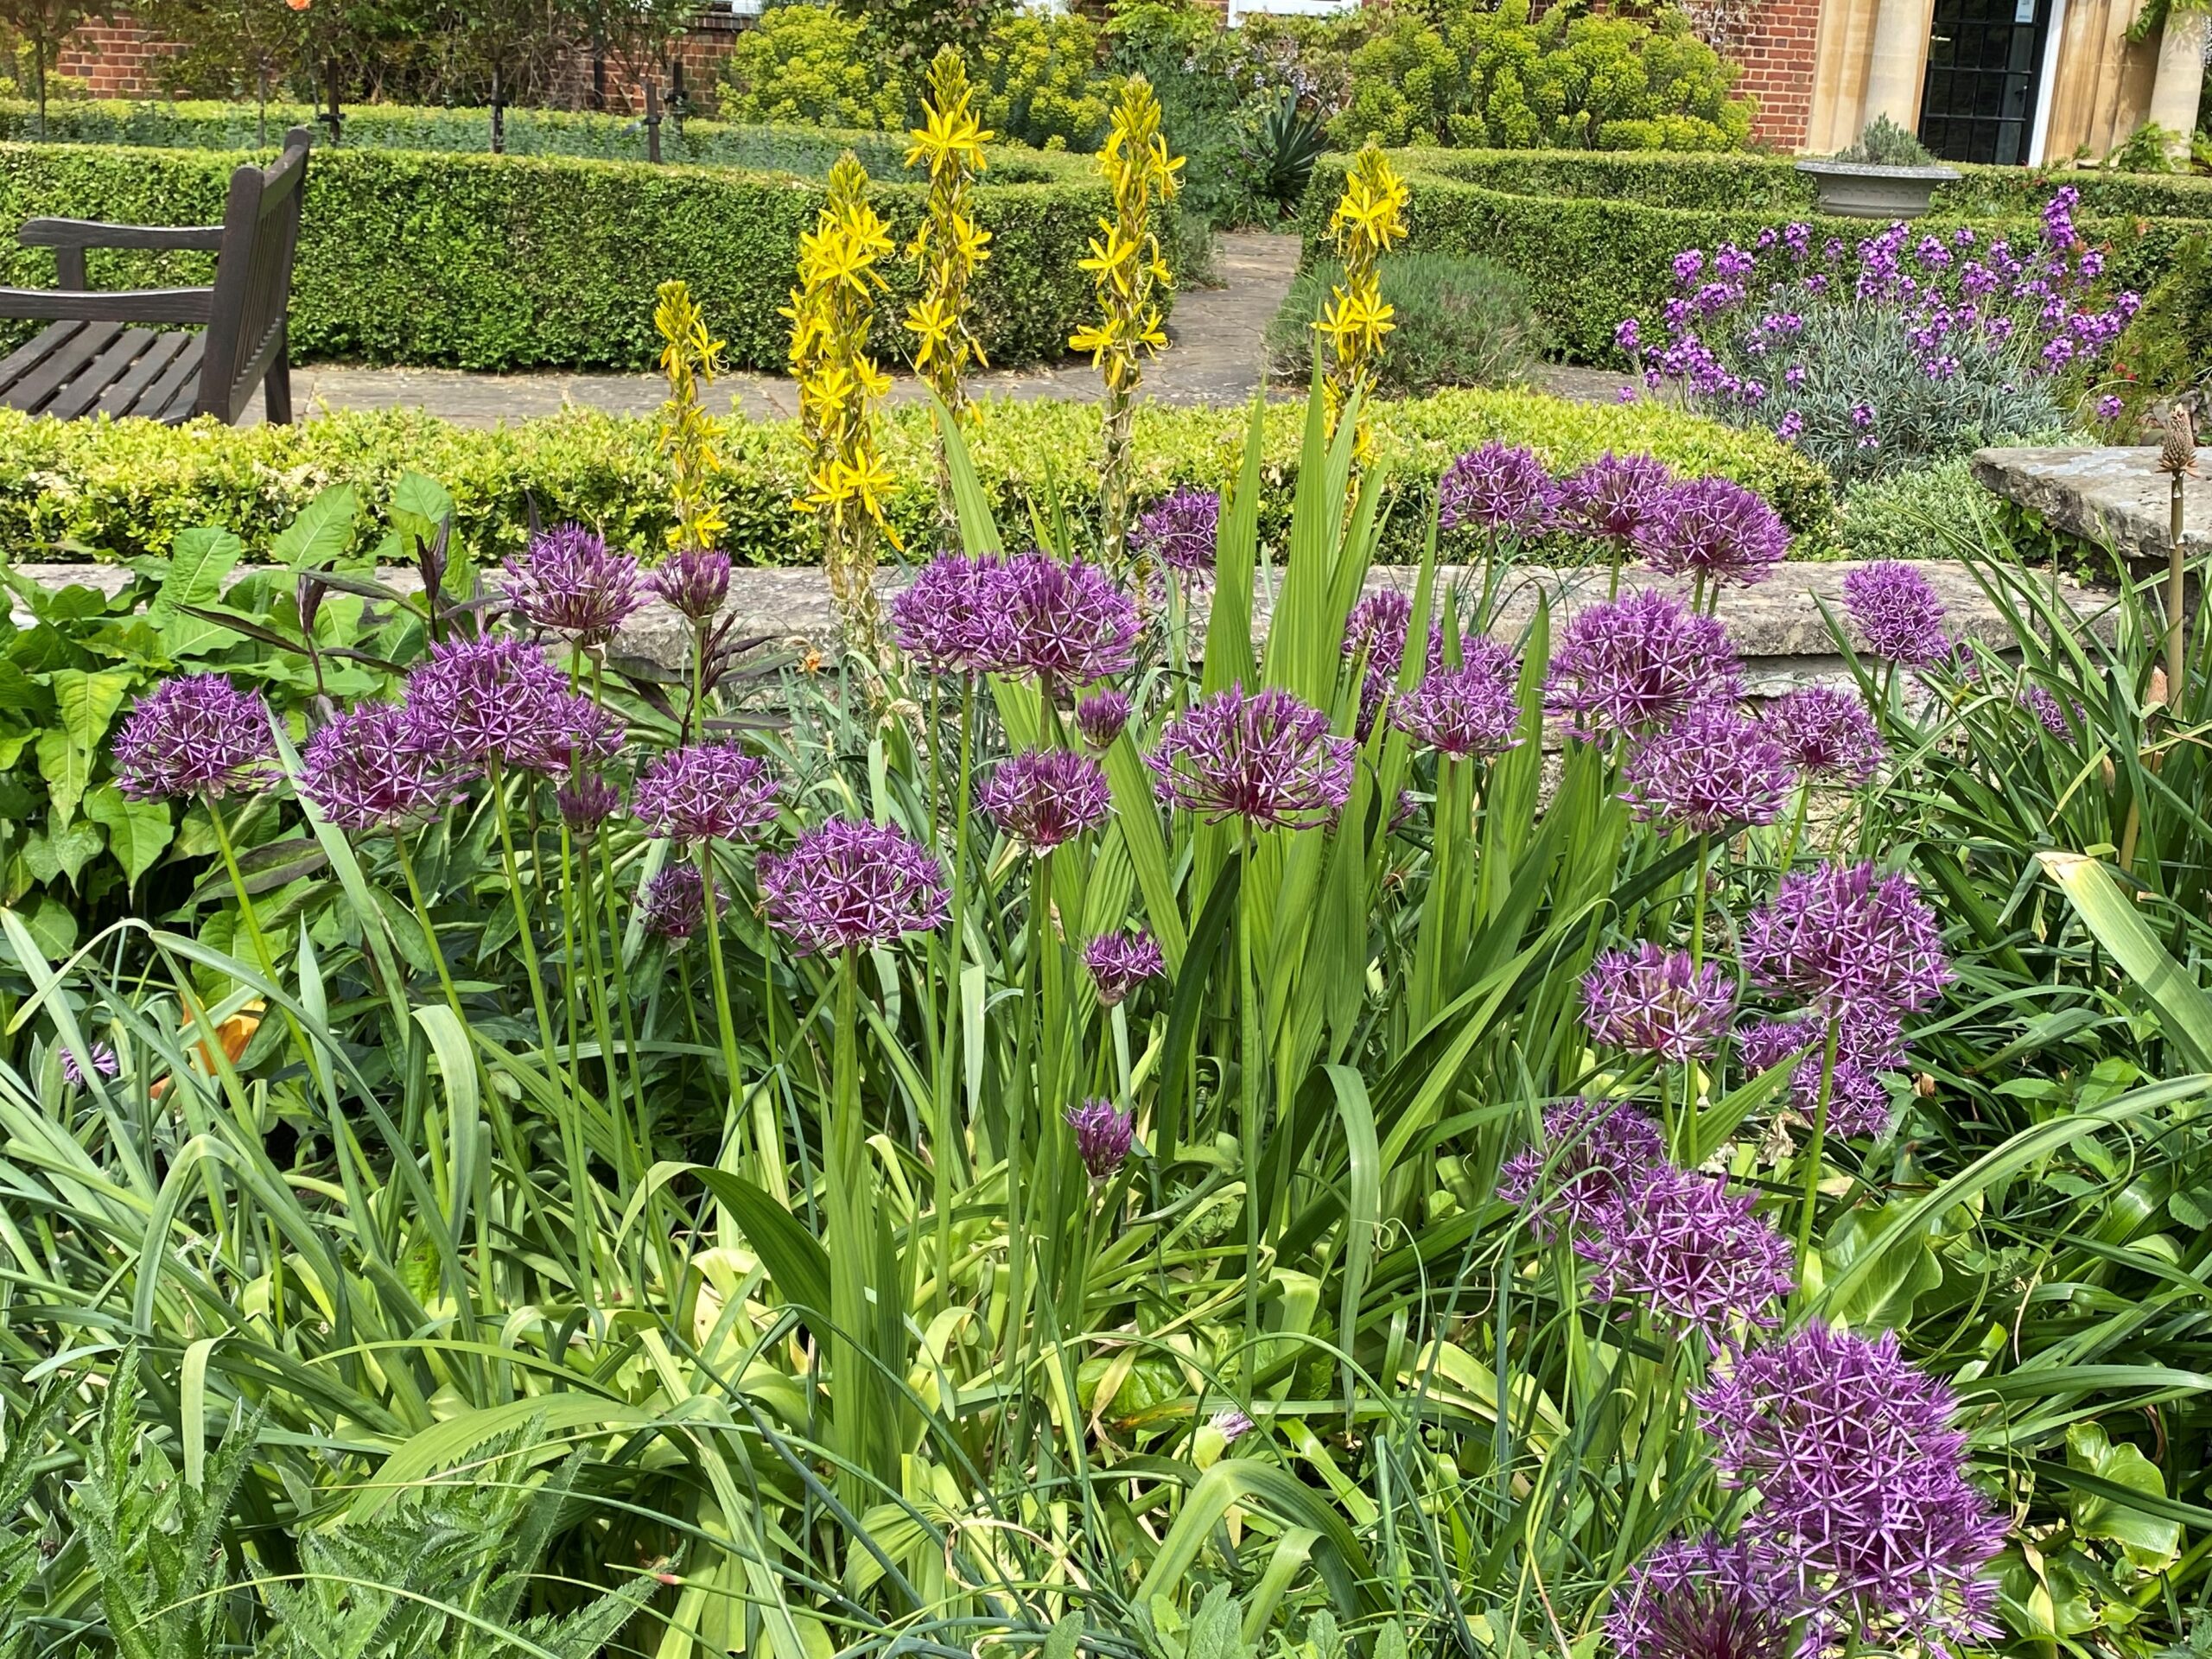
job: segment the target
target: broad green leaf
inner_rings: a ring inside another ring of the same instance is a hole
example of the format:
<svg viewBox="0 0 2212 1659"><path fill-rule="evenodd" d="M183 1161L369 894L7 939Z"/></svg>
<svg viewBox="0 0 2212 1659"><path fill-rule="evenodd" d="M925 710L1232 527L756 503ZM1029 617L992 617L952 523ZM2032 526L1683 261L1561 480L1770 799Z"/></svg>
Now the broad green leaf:
<svg viewBox="0 0 2212 1659"><path fill-rule="evenodd" d="M416 522L404 526L417 534L431 534L454 510L453 498L442 485L424 474L410 469L403 472L396 483L391 500L391 512L395 520L410 519Z"/></svg>
<svg viewBox="0 0 2212 1659"><path fill-rule="evenodd" d="M2182 1527L2177 1520L2145 1512L2106 1495L2076 1490L2069 1496L2075 1530L2082 1537L2102 1539L2119 1544L2134 1567L2146 1572L2157 1572L2170 1565L2178 1554ZM2160 1500L2167 1497L2161 1471L2135 1446L2124 1442L2114 1445L2097 1422L2074 1423L2067 1431L2068 1462L2109 1484Z"/></svg>
<svg viewBox="0 0 2212 1659"><path fill-rule="evenodd" d="M2165 1032L2198 1070L2212 1070L2212 1000L2158 942L2126 893L2101 862L2078 854L2049 851L2037 855L2044 871L2064 892L2094 935L2158 1010Z"/></svg>
<svg viewBox="0 0 2212 1659"><path fill-rule="evenodd" d="M45 677L56 702L56 725L41 734L37 747L40 772L48 783L54 830L67 826L88 787L95 755L135 676L128 670L88 671L61 668Z"/></svg>
<svg viewBox="0 0 2212 1659"><path fill-rule="evenodd" d="M50 884L59 877L66 878L73 887L86 863L102 849L102 831L93 823L78 821L47 835L32 835L25 843L22 854L26 867L41 884Z"/></svg>
<svg viewBox="0 0 2212 1659"><path fill-rule="evenodd" d="M236 643L238 634L186 612L184 607L209 605L219 599L227 576L244 555L243 543L228 531L209 526L180 531L175 538L170 569L146 615L158 630L164 648L172 658L180 658Z"/></svg>
<svg viewBox="0 0 2212 1659"><path fill-rule="evenodd" d="M66 958L76 946L79 930L73 909L50 893L42 893L16 912L35 944L50 963Z"/></svg>
<svg viewBox="0 0 2212 1659"><path fill-rule="evenodd" d="M317 569L334 563L344 556L353 541L357 498L351 484L339 484L323 490L303 507L297 517L273 539L270 549L271 559L299 570Z"/></svg>
<svg viewBox="0 0 2212 1659"><path fill-rule="evenodd" d="M110 849L125 870L126 879L132 887L170 845L175 832L173 810L167 803L135 801L124 797L111 782L102 785L86 797L82 807L86 817L107 829Z"/></svg>

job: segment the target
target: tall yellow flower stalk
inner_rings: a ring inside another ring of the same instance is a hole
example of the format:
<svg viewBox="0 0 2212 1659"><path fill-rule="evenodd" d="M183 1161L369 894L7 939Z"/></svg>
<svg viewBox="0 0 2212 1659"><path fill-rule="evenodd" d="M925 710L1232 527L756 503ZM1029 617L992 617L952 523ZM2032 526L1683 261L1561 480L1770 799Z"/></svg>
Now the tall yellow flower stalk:
<svg viewBox="0 0 2212 1659"><path fill-rule="evenodd" d="M664 343L659 365L669 384L669 395L660 411L658 438L661 453L669 458L672 473L671 496L677 519L666 533L671 548L705 550L714 546L727 524L709 493L711 477L721 469L721 422L706 411L699 393L719 375L724 342L714 339L684 282L676 279L659 285L654 321Z"/></svg>
<svg viewBox="0 0 2212 1659"><path fill-rule="evenodd" d="M930 181L924 216L907 252L922 278L922 296L907 311L904 325L916 338L912 365L957 418L972 418L961 377L970 363L988 367L983 350L970 328L967 303L969 284L988 256L989 234L976 226L971 214L975 180L987 168L983 145L995 136L976 117L964 59L955 48L941 46L927 72L924 126L912 130L906 166L925 164ZM950 530L955 524L949 467L941 435L938 445L938 483L940 520Z"/></svg>
<svg viewBox="0 0 2212 1659"><path fill-rule="evenodd" d="M1143 75L1132 75L1123 85L1113 108L1109 136L1100 155L1100 165L1113 196L1114 214L1099 221L1104 241L1094 238L1081 269L1093 273L1100 310L1099 321L1071 336L1071 348L1090 353L1106 385L1102 478L1102 550L1109 569L1118 569L1125 560L1135 400L1145 358L1155 355L1166 344L1158 299L1173 286L1153 224L1154 210L1173 201L1184 159L1169 156L1157 94Z"/></svg>
<svg viewBox="0 0 2212 1659"><path fill-rule="evenodd" d="M1330 232L1343 266L1343 282L1334 287L1322 319L1314 325L1326 343L1328 354L1324 385L1329 429L1333 436L1340 413L1355 395L1371 391L1385 334L1392 330L1393 308L1382 299L1380 270L1382 256L1408 234L1405 219L1409 191L1379 149L1370 142L1357 153L1348 172L1345 189L1332 216ZM1364 460L1370 443L1368 423L1363 413L1355 441L1355 454Z"/></svg>
<svg viewBox="0 0 2212 1659"><path fill-rule="evenodd" d="M865 349L878 293L885 286L877 266L894 251L887 227L865 199L868 175L849 150L831 169L816 228L800 237L798 284L782 313L792 324L788 363L799 385L801 423L810 449L806 493L795 504L799 510L823 515L825 570L849 645L873 662L880 652L880 616L872 578L877 535L899 546L882 509L891 475L876 447L873 409L890 385Z"/></svg>

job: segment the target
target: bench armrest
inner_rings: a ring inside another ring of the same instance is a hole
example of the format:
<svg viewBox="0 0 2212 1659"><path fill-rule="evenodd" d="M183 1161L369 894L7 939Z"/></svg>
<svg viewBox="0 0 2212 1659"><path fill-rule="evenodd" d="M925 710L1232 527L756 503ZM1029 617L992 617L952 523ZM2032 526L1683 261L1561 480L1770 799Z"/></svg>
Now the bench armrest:
<svg viewBox="0 0 2212 1659"><path fill-rule="evenodd" d="M207 324L212 317L212 288L197 288L99 292L67 289L25 289L0 288L0 317L138 323Z"/></svg>
<svg viewBox="0 0 2212 1659"><path fill-rule="evenodd" d="M18 240L24 246L48 246L61 249L108 248L155 251L219 251L223 234L222 226L146 226L54 218L35 218L22 224Z"/></svg>

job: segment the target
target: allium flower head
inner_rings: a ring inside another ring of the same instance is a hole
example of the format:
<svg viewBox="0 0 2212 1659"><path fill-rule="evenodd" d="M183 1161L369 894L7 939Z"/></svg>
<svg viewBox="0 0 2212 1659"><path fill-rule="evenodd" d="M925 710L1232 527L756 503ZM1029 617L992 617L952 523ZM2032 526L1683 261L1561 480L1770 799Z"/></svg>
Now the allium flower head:
<svg viewBox="0 0 2212 1659"><path fill-rule="evenodd" d="M196 794L217 798L231 789L249 785L275 750L270 713L260 695L242 691L221 675L190 675L169 678L138 699L115 738L111 756L119 791L132 799L149 800Z"/></svg>
<svg viewBox="0 0 2212 1659"><path fill-rule="evenodd" d="M968 673L991 671L1005 665L1013 639L1014 620L1003 565L996 560L944 553L930 561L890 602L893 636L899 647L929 667L944 672Z"/></svg>
<svg viewBox="0 0 2212 1659"><path fill-rule="evenodd" d="M1881 874L1871 862L1846 866L1828 863L1783 878L1774 901L1751 914L1745 926L1742 955L1754 982L1792 994L1823 1016L1845 1010L1909 1012L1935 1002L1951 975L1934 914L1905 876Z"/></svg>
<svg viewBox="0 0 2212 1659"><path fill-rule="evenodd" d="M1550 529L1562 491L1541 459L1530 449L1492 441L1453 460L1439 483L1439 527L1446 531L1465 529L1493 535L1535 536Z"/></svg>
<svg viewBox="0 0 2212 1659"><path fill-rule="evenodd" d="M1110 747L1125 728L1131 714L1131 702L1127 694L1107 690L1079 699L1072 714L1077 729L1085 744L1096 751Z"/></svg>
<svg viewBox="0 0 2212 1659"><path fill-rule="evenodd" d="M1694 1541L1674 1540L1659 1545L1639 1562L1615 1593L1605 1621L1605 1635L1618 1659L1793 1659L1797 1649L1790 1628L1793 1618L1786 1580L1770 1556L1740 1540L1727 1545L1710 1535Z"/></svg>
<svg viewBox="0 0 2212 1659"><path fill-rule="evenodd" d="M1209 1421L1209 1426L1220 1434L1225 1446L1232 1446L1256 1426L1249 1414L1238 1408L1228 1408L1215 1413Z"/></svg>
<svg viewBox="0 0 2212 1659"><path fill-rule="evenodd" d="M1668 950L1649 940L1631 950L1607 951L1598 957L1581 982L1586 1022L1592 1039L1600 1045L1678 1063L1710 1054L1732 1014L1736 992L1731 976L1717 963L1695 964L1688 953Z"/></svg>
<svg viewBox="0 0 2212 1659"><path fill-rule="evenodd" d="M1540 1236L1551 1237L1556 1223L1573 1231L1582 1229L1663 1159L1663 1144L1657 1126L1640 1110L1619 1103L1578 1097L1550 1109L1544 1116L1541 1141L1520 1150L1501 1167L1497 1190L1499 1198L1531 1208L1535 1230Z"/></svg>
<svg viewBox="0 0 2212 1659"><path fill-rule="evenodd" d="M1216 565L1220 501L1218 493L1190 486L1179 487L1139 516L1131 529L1129 539L1132 550L1137 556L1155 558L1165 567L1188 574L1211 574Z"/></svg>
<svg viewBox="0 0 2212 1659"><path fill-rule="evenodd" d="M1407 646L1411 619L1412 601L1401 591L1385 588L1365 595L1352 607L1347 616L1340 652L1347 663L1363 661L1357 737L1364 743L1384 703L1396 686ZM1431 672L1443 666L1442 621L1438 618L1431 622L1427 667Z"/></svg>
<svg viewBox="0 0 2212 1659"><path fill-rule="evenodd" d="M698 867L690 862L671 862L646 883L642 897L640 920L645 931L657 937L679 942L689 938L704 924L703 879ZM727 910L727 896L719 881L715 885L715 912L717 921Z"/></svg>
<svg viewBox="0 0 2212 1659"><path fill-rule="evenodd" d="M1561 631L1546 690L1548 707L1584 736L1641 732L1670 725L1693 707L1706 702L1734 702L1741 694L1740 667L1734 648L1717 620L1693 613L1663 592L1644 591L1592 607L1574 615Z"/></svg>
<svg viewBox="0 0 2212 1659"><path fill-rule="evenodd" d="M1066 1111L1065 1118L1073 1131L1079 1157L1094 1181L1110 1179L1126 1160L1134 1145L1134 1115L1119 1111L1110 1101L1093 1097Z"/></svg>
<svg viewBox="0 0 2212 1659"><path fill-rule="evenodd" d="M1792 1248L1767 1219L1755 1215L1751 1196L1732 1194L1713 1176L1662 1163L1654 1166L1619 1201L1595 1213L1592 1230L1575 1242L1576 1252L1593 1264L1592 1296L1637 1304L1677 1333L1697 1331L1716 1353L1745 1325L1773 1325L1770 1304L1792 1291Z"/></svg>
<svg viewBox="0 0 2212 1659"><path fill-rule="evenodd" d="M1931 585L1917 569L1901 563L1878 562L1853 569L1843 580L1843 594L1847 612L1874 655L1906 666L1925 666L1942 661L1951 654L1942 605Z"/></svg>
<svg viewBox="0 0 2212 1659"><path fill-rule="evenodd" d="M731 573L731 561L727 554L718 550L686 548L671 553L646 576L647 586L671 607L694 622L705 622L719 612L726 601Z"/></svg>
<svg viewBox="0 0 2212 1659"><path fill-rule="evenodd" d="M2028 683L2016 694L2016 703L2033 715L2044 731L2056 738L2067 740L2071 734L2067 709L2049 689L2039 684ZM2082 719L2085 714L2080 702L2071 699L2075 719Z"/></svg>
<svg viewBox="0 0 2212 1659"><path fill-rule="evenodd" d="M522 559L506 561L505 594L517 611L532 626L562 634L582 645L603 645L639 606L639 567L635 557L612 552L600 536L581 526L569 524L533 537Z"/></svg>
<svg viewBox="0 0 2212 1659"><path fill-rule="evenodd" d="M1082 958L1092 976L1101 1005L1111 1007L1126 1000L1146 980L1164 976L1166 965L1161 949L1149 933L1140 929L1127 932L1096 936L1085 945Z"/></svg>
<svg viewBox="0 0 2212 1659"><path fill-rule="evenodd" d="M935 857L897 826L832 818L800 837L788 855L761 857L757 868L765 911L771 924L793 939L803 954L889 944L903 935L935 929L945 919L947 894L942 868Z"/></svg>
<svg viewBox="0 0 2212 1659"><path fill-rule="evenodd" d="M977 791L977 804L1009 836L1034 853L1045 853L1104 823L1111 810L1105 771L1094 759L1066 750L1035 750L1013 755L997 763Z"/></svg>
<svg viewBox="0 0 2212 1659"><path fill-rule="evenodd" d="M1871 716L1858 696L1833 686L1808 686L1790 691L1770 702L1762 713L1761 726L1783 749L1800 777L1808 780L1830 779L1853 785L1866 783L1885 759L1886 751Z"/></svg>
<svg viewBox="0 0 2212 1659"><path fill-rule="evenodd" d="M746 753L737 743L697 744L670 751L656 758L639 776L635 789L632 813L651 835L688 844L707 840L738 840L773 820L778 785L765 760Z"/></svg>
<svg viewBox="0 0 2212 1659"><path fill-rule="evenodd" d="M1757 1489L1759 1501L1743 1525L1752 1547L1767 1548L1794 1576L1795 1600L1833 1635L1853 1627L1937 1647L1993 1632L1994 1586L1982 1575L2005 1539L2005 1523L1963 1475L1964 1436L1950 1427L1956 1402L1949 1390L1904 1360L1894 1331L1872 1340L1815 1323L1773 1344L1738 1355L1723 1376L1691 1396L1715 1446L1715 1460L1724 1485Z"/></svg>
<svg viewBox="0 0 2212 1659"><path fill-rule="evenodd" d="M556 777L563 777L606 765L620 751L626 732L619 716L585 693L563 691L544 696L537 705L541 729L534 744L511 754L512 764Z"/></svg>
<svg viewBox="0 0 2212 1659"><path fill-rule="evenodd" d="M1168 724L1147 762L1155 772L1160 792L1170 804L1217 822L1236 817L1261 826L1309 828L1332 820L1349 798L1356 752L1352 741L1331 734L1326 717L1279 688L1247 695L1239 685L1202 701Z"/></svg>
<svg viewBox="0 0 2212 1659"><path fill-rule="evenodd" d="M397 704L365 704L334 718L310 735L302 755L298 787L326 819L339 829L357 832L399 825L433 809L448 792L435 760L423 745L415 724Z"/></svg>
<svg viewBox="0 0 2212 1659"><path fill-rule="evenodd" d="M446 762L480 765L490 760L532 769L544 764L551 747L574 719L565 677L538 645L506 636L447 641L432 646L428 659L409 675L405 696L407 715L423 746Z"/></svg>
<svg viewBox="0 0 2212 1659"><path fill-rule="evenodd" d="M581 842L589 843L601 827L621 806L621 796L615 785L596 774L578 773L563 783L556 791L556 805L570 835Z"/></svg>
<svg viewBox="0 0 2212 1659"><path fill-rule="evenodd" d="M1012 629L1005 667L1058 683L1074 683L1109 677L1128 669L1135 663L1139 625L1136 605L1101 568L1078 560L1066 563L1034 551L1016 556L1004 566L1004 581L1011 612Z"/></svg>
<svg viewBox="0 0 2212 1659"><path fill-rule="evenodd" d="M1904 1048L1900 1021L1895 1011L1854 1006L1846 1009L1840 1025L1837 1057L1830 1076L1827 1133L1843 1139L1876 1138L1888 1131L1893 1116L1893 1102L1877 1073L1903 1064ZM1790 1100L1808 1123L1817 1111L1825 1056L1825 1022L1802 1020L1762 1020L1743 1028L1737 1035L1738 1051L1745 1069L1760 1073L1794 1056L1800 1057L1789 1077Z"/></svg>
<svg viewBox="0 0 2212 1659"><path fill-rule="evenodd" d="M1765 581L1786 555L1790 535L1780 518L1761 496L1724 477L1707 477L1679 483L1659 499L1634 532L1634 544L1640 556L1655 570L1679 576L1701 577L1711 583L1751 585Z"/></svg>
<svg viewBox="0 0 2212 1659"><path fill-rule="evenodd" d="M112 1078L119 1074L119 1061L116 1051L107 1043L94 1041L89 1045L88 1056L93 1072L100 1077ZM86 1075L74 1052L64 1046L59 1052L59 1069L64 1083L73 1088L83 1087Z"/></svg>
<svg viewBox="0 0 2212 1659"><path fill-rule="evenodd" d="M1760 724L1718 702L1693 706L1671 726L1642 739L1630 752L1623 771L1624 795L1638 817L1699 835L1710 835L1739 824L1764 824L1774 822L1793 775L1789 756Z"/></svg>
<svg viewBox="0 0 2212 1659"><path fill-rule="evenodd" d="M1519 663L1509 649L1485 638L1466 641L1461 667L1433 669L1412 690L1401 695L1391 709L1393 722L1419 741L1455 758L1499 754L1516 745L1521 715L1517 693Z"/></svg>
<svg viewBox="0 0 2212 1659"><path fill-rule="evenodd" d="M1609 450L1564 481L1560 515L1567 526L1588 535L1627 543L1675 481L1667 466L1649 454L1617 455Z"/></svg>

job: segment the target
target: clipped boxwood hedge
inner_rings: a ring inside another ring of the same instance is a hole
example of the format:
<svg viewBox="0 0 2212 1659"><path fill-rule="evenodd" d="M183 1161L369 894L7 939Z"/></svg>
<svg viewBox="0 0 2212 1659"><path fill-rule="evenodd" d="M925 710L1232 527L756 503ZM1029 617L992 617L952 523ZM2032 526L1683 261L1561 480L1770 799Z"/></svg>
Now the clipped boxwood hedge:
<svg viewBox="0 0 2212 1659"><path fill-rule="evenodd" d="M366 537L404 471L424 473L452 491L458 532L476 545L503 553L520 546L531 495L544 518L587 521L622 546L658 547L668 522L668 480L650 420L576 410L493 430L459 428L416 410L365 411L324 416L288 427L224 428L208 420L175 429L136 421L59 423L0 410L0 543L16 561L73 556L118 560L167 550L177 531L207 524L230 527L257 554L308 499L334 484L353 484ZM1392 516L1389 556L1417 558L1421 513L1411 507L1452 456L1493 437L1532 444L1557 468L1579 465L1604 450L1650 452L1685 474L1723 474L1764 493L1798 532L1800 552L1817 555L1828 543L1835 505L1827 474L1787 445L1656 404L1585 405L1522 391L1461 391L1376 406L1375 436L1409 507ZM1010 534L1026 520L1026 503L1056 487L1074 516L1093 512L1099 411L1090 404L992 401L970 441L976 465ZM718 486L734 556L758 564L806 563L818 557L818 521L791 507L802 482L803 448L791 423L733 423ZM1136 423L1136 496L1143 501L1186 483L1217 488L1228 482L1241 454L1249 412L1142 405ZM910 546L926 546L935 524L934 470L926 411L909 406L887 414L882 443L897 480L887 511ZM1287 524L1303 409L1277 403L1266 411L1268 496L1262 520L1279 534Z"/></svg>
<svg viewBox="0 0 2212 1659"><path fill-rule="evenodd" d="M571 159L345 148L317 154L311 174L290 317L293 355L482 370L650 367L658 354L652 320L656 285L671 277L688 279L735 367L780 369L789 326L778 314L792 281L798 235L814 224L821 186L793 174ZM991 257L974 287L980 336L994 365L1015 365L1064 357L1069 334L1094 308L1089 278L1077 267L1109 198L1095 171L1046 182L985 184L976 191L977 219L992 237ZM44 214L176 225L219 219L234 154L80 145L0 145L0 225ZM92 259L94 286L207 280L210 257L106 254ZM891 261L875 345L887 361L905 362L907 342L898 325L915 282L911 265ZM881 184L872 195L902 248L921 212L923 186ZM3 280L18 286L50 287L55 279L50 251L9 248ZM1170 265L1186 269L1193 253L1180 245L1168 248ZM17 324L0 332L10 345L35 326Z"/></svg>
<svg viewBox="0 0 2212 1659"><path fill-rule="evenodd" d="M1617 365L1613 327L1630 311L1649 315L1674 290L1669 262L1679 250L1732 239L1745 244L1761 229L1795 219L1814 225L1818 234L1860 240L1878 228L1867 221L1814 214L1810 183L1788 162L1763 157L1414 149L1392 153L1411 190L1410 248L1484 257L1522 274L1557 348L1573 360ZM2145 180L1972 168L1923 223L1938 235L1967 222L1984 233L2031 241L2039 232L2037 213L2057 182L2079 185L2084 202L2076 221L2086 237L2111 245L2110 273L2116 283L2146 293L2168 270L2188 236L2212 230L2212 190L2189 180ZM1299 218L1307 260L1325 257L1329 210L1344 185L1344 158L1329 156L1318 164Z"/></svg>

